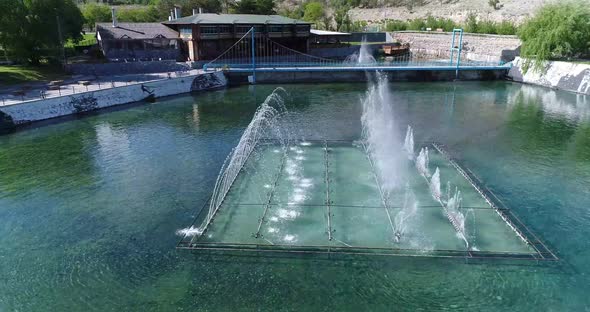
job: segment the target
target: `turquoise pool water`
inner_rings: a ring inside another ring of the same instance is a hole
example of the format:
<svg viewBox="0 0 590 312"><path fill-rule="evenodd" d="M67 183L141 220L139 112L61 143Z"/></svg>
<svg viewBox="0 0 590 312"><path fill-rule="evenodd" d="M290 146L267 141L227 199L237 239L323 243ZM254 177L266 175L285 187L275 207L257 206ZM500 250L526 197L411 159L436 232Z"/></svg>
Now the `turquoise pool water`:
<svg viewBox="0 0 590 312"><path fill-rule="evenodd" d="M223 160L237 142L257 107L276 86L248 86L163 100L153 104L138 105L82 118L28 129L0 137L0 311L38 311L123 310L235 311L250 310L281 311L440 310L580 311L590 309L590 239L590 97L505 82L452 83L391 84L396 119L402 134L408 122L414 126L417 141L437 141L447 144L513 211L557 252L562 261L553 265L526 262L515 265L488 263L467 264L460 260L399 258L371 259L329 259L206 255L173 249L180 238L175 232L189 225L210 193ZM360 136L361 97L367 88L365 84L284 85L290 95L288 108L297 114L292 121L302 138L355 140Z"/></svg>

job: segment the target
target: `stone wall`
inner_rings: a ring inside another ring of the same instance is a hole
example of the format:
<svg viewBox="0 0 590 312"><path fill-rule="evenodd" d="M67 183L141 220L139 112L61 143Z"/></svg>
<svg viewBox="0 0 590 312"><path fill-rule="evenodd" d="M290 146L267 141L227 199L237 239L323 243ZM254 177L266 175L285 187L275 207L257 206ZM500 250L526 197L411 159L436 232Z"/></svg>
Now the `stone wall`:
<svg viewBox="0 0 590 312"><path fill-rule="evenodd" d="M497 62L501 60L505 62L511 61L518 55L521 42L516 36L486 35L475 34L463 34L463 49L462 58L469 60ZM452 33L426 32L417 32L406 31L402 32L392 32L393 39L404 43L410 43L410 47L413 52L419 51L426 54L446 58L450 57L449 53L452 41Z"/></svg>
<svg viewBox="0 0 590 312"><path fill-rule="evenodd" d="M68 115L79 114L98 109L146 100L152 100L159 97L174 95L195 91L206 90L225 86L227 82L222 72L217 72L176 78L166 79L138 84L94 91L65 96L33 101L24 102L0 107L0 119L8 121L14 125L18 125Z"/></svg>
<svg viewBox="0 0 590 312"><path fill-rule="evenodd" d="M566 62L557 62L559 61L548 62L542 71L535 71L531 69L524 74L523 65L524 61L520 58L516 58L510 71L507 78L520 82L537 85L589 95L590 95L590 64L582 64Z"/></svg>

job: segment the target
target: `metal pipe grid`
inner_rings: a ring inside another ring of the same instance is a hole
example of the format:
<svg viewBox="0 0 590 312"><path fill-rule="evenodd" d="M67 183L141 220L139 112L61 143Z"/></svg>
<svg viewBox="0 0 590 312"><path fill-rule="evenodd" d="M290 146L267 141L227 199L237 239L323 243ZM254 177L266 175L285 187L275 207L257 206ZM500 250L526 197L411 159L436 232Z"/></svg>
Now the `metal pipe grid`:
<svg viewBox="0 0 590 312"><path fill-rule="evenodd" d="M347 244L343 246L335 245L305 245L265 244L210 242L198 241L204 233L191 237L184 235L177 245L176 249L189 250L208 251L268 252L276 252L290 254L331 254L381 256L436 258L447 258L485 260L526 260L540 262L555 262L560 259L517 217L507 207L493 192L483 185L480 179L468 169L460 165L456 159L452 157L442 144L435 142L430 142L422 145L429 144L445 157L488 203L491 208L473 207L479 209L494 209L506 223L510 222L511 228L519 233L519 237L534 249L535 253L523 253L503 251L485 251L437 249L426 251L412 249L357 246ZM348 140L291 140L293 144L304 142L314 143L327 148L329 144L340 145L363 145L360 141ZM329 201L329 189L326 194L327 200L324 206L330 217L331 207L351 207L363 209L382 209L384 207L332 205ZM279 141L274 139L260 139L260 144L275 144ZM201 209L191 226L195 225L206 209ZM331 237L331 222L328 218L329 237ZM326 170L329 166L326 149ZM328 171L326 171L326 181L329 181ZM242 206L262 204L239 204ZM323 205L308 205L320 208ZM437 206L421 208L440 208ZM274 205L267 203L266 208ZM203 207L207 207L208 200Z"/></svg>

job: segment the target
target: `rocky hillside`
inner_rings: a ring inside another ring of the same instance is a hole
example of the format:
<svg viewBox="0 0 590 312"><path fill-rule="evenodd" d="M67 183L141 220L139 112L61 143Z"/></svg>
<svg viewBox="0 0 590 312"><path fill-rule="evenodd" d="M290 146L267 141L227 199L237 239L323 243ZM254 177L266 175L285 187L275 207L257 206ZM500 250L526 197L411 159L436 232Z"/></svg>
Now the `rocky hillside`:
<svg viewBox="0 0 590 312"><path fill-rule="evenodd" d="M551 0L500 0L496 8L491 5L489 0L422 0L420 1L408 1L415 4L409 4L398 6L390 6L384 5L377 8L354 8L349 13L352 19L356 21L378 21L386 19L406 20L418 18L423 18L429 15L436 17L450 18L456 22L461 23L466 19L469 14L473 14L477 15L479 19L489 20L499 22L505 20L509 20L519 24L544 4L554 2ZM590 2L590 0L580 0L585 1Z"/></svg>

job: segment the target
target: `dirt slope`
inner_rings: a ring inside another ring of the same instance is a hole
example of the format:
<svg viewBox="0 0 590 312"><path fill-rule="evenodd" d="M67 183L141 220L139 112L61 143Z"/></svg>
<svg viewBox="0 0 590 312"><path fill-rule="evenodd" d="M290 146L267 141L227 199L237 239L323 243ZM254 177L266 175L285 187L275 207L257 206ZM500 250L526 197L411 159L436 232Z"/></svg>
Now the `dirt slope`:
<svg viewBox="0 0 590 312"><path fill-rule="evenodd" d="M496 10L489 5L487 0L426 0L424 6L416 6L409 10L407 6L397 7L387 7L367 9L359 8L351 9L350 14L353 20L377 21L385 19L390 19L405 20L425 17L429 15L436 17L447 17L452 19L457 22L463 22L469 13L474 13L481 19L486 19L496 21L509 20L519 23L535 12L538 8L547 3L551 3L557 0L500 0L501 7ZM579 0L582 2L590 4L590 0Z"/></svg>

